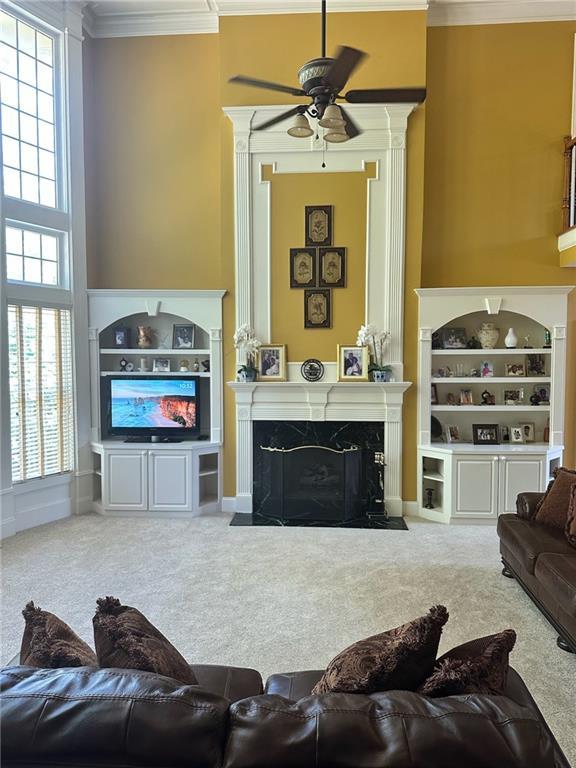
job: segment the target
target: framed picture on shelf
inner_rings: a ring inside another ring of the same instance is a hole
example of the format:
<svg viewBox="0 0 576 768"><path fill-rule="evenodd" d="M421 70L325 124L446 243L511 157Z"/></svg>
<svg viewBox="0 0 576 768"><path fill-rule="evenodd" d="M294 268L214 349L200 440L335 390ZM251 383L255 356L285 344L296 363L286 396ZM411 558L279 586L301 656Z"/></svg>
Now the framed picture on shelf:
<svg viewBox="0 0 576 768"><path fill-rule="evenodd" d="M485 360L481 362L480 373L481 377L494 377L494 371L493 362Z"/></svg>
<svg viewBox="0 0 576 768"><path fill-rule="evenodd" d="M316 286L317 280L317 248L290 248L290 288L310 288Z"/></svg>
<svg viewBox="0 0 576 768"><path fill-rule="evenodd" d="M282 381L286 380L286 345L261 345L259 349L258 358L258 376L259 380Z"/></svg>
<svg viewBox="0 0 576 768"><path fill-rule="evenodd" d="M501 443L509 443L510 441L510 428L506 425L501 425L499 429L500 429L500 439Z"/></svg>
<svg viewBox="0 0 576 768"><path fill-rule="evenodd" d="M338 345L337 351L338 367L338 381L368 381L369 352L367 346L345 345Z"/></svg>
<svg viewBox="0 0 576 768"><path fill-rule="evenodd" d="M437 388L435 383L431 383L431 404L434 405L438 404L438 399Z"/></svg>
<svg viewBox="0 0 576 768"><path fill-rule="evenodd" d="M474 404L472 391L469 389L461 389L460 392L460 405L472 405Z"/></svg>
<svg viewBox="0 0 576 768"><path fill-rule="evenodd" d="M545 360L543 355L534 354L536 355L527 355L526 360L526 375L531 377L540 376L546 376L546 371Z"/></svg>
<svg viewBox="0 0 576 768"><path fill-rule="evenodd" d="M123 326L119 326L114 328L114 348L129 348L130 346L131 332L129 328Z"/></svg>
<svg viewBox="0 0 576 768"><path fill-rule="evenodd" d="M173 349L193 349L195 341L195 326L192 324L175 324L173 327L173 336L172 345Z"/></svg>
<svg viewBox="0 0 576 768"><path fill-rule="evenodd" d="M514 425L510 427L510 443L524 443L524 433L522 425Z"/></svg>
<svg viewBox="0 0 576 768"><path fill-rule="evenodd" d="M153 363L153 372L170 372L170 358L154 358Z"/></svg>
<svg viewBox="0 0 576 768"><path fill-rule="evenodd" d="M520 400L520 389L505 389L503 397L505 405L517 405Z"/></svg>
<svg viewBox="0 0 576 768"><path fill-rule="evenodd" d="M444 349L465 349L467 345L467 336L465 328L443 328L441 332L442 344Z"/></svg>
<svg viewBox="0 0 576 768"><path fill-rule="evenodd" d="M499 445L499 424L472 424L473 442L476 445Z"/></svg>
<svg viewBox="0 0 576 768"><path fill-rule="evenodd" d="M333 209L331 205L315 205L313 206L305 206L305 242L306 246L328 246L332 244L332 231Z"/></svg>
<svg viewBox="0 0 576 768"><path fill-rule="evenodd" d="M527 422L520 424L521 429L522 427L524 442L526 443L530 443L535 441L535 424L532 422Z"/></svg>
<svg viewBox="0 0 576 768"><path fill-rule="evenodd" d="M525 367L523 363L505 363L505 375L508 377L521 377L525 376Z"/></svg>
<svg viewBox="0 0 576 768"><path fill-rule="evenodd" d="M340 247L320 247L318 250L319 254L318 263L318 286L323 287L332 288L345 287L346 281L346 248Z"/></svg>
<svg viewBox="0 0 576 768"><path fill-rule="evenodd" d="M540 404L547 405L550 401L550 385L546 384L540 385L541 384L534 386L534 391L540 399Z"/></svg>
<svg viewBox="0 0 576 768"><path fill-rule="evenodd" d="M450 443L459 442L460 438L459 427L456 425L445 425L446 442Z"/></svg>
<svg viewBox="0 0 576 768"><path fill-rule="evenodd" d="M304 328L331 328L331 289L305 289L304 294Z"/></svg>

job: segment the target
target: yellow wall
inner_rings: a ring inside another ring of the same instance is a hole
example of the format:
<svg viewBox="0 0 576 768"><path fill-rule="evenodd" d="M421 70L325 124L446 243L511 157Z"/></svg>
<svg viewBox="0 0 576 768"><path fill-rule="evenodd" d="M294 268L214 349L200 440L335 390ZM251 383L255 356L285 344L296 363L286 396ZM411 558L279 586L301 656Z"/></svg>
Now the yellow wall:
<svg viewBox="0 0 576 768"><path fill-rule="evenodd" d="M561 226L563 136L570 132L573 48L576 22L436 27L428 29L424 230L422 269L422 286L501 285L576 285L576 271L561 268L556 240ZM569 327L568 383L565 462L573 467L576 462L576 319L573 312Z"/></svg>
<svg viewBox="0 0 576 768"><path fill-rule="evenodd" d="M365 293L365 271L367 179L372 173L266 174L271 181L272 255L271 286L272 310L272 342L287 344L288 360L300 361L312 356L322 360L336 360L337 343L354 344L359 327L364 323ZM332 327L328 329L304 329L304 290L290 288L290 248L305 246L305 226L304 205L329 204L333 206L333 245L347 247L347 288L332 289Z"/></svg>
<svg viewBox="0 0 576 768"><path fill-rule="evenodd" d="M405 309L405 378L416 382L417 305L413 287L494 284L573 284L576 280L574 270L560 270L555 238L560 226L562 136L569 130L573 36L576 24L570 22L441 28L426 28L425 12L329 14L328 50L343 42L371 53L351 82L351 88L427 84L428 101L409 118L408 138ZM228 76L240 73L295 85L297 69L304 61L319 54L319 19L314 13L288 16L223 17L218 35L130 38L87 42L86 95L88 254L90 287L227 288L230 292L224 303L225 375L229 380L235 375L234 354L230 340L234 327L233 149L231 124L221 113L222 105L296 103L290 96L227 84ZM273 289L285 291L286 308L276 305L273 340L288 343L289 359L301 359L307 354L334 360L334 344L350 342L359 323L352 316L338 339L321 330L297 333L299 327L286 324L290 302L297 302L298 325L302 325L299 292L286 290L286 274L279 273ZM404 420L404 499L415 499L416 391L408 390ZM576 296L571 306L569 403L567 463L576 463L574 439ZM225 391L225 495L234 494L234 410L231 392ZM302 237L300 212L294 227L273 212L273 251L284 258L293 238ZM312 176L301 178L301 190L280 188L298 182L278 176L273 180L273 201L288 193L291 209L303 211ZM348 200L343 189L334 189L337 238L347 215L357 216L360 209L351 183ZM332 203L321 186L311 202ZM361 294L351 286L349 301L358 307ZM355 237L344 232L349 249ZM342 316L335 305L336 322Z"/></svg>

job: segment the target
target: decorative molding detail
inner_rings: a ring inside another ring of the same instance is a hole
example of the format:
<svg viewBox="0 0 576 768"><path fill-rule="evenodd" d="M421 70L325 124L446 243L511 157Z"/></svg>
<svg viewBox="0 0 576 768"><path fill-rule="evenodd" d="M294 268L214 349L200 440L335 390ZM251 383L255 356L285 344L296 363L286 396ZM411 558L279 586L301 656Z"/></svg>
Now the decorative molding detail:
<svg viewBox="0 0 576 768"><path fill-rule="evenodd" d="M160 301L146 301L146 307L148 316L153 317L157 317L160 309L161 303Z"/></svg>
<svg viewBox="0 0 576 768"><path fill-rule="evenodd" d="M88 329L88 340L91 341L98 341L98 329L92 327Z"/></svg>
<svg viewBox="0 0 576 768"><path fill-rule="evenodd" d="M422 341L431 341L432 337L432 332L433 332L432 328L427 327L425 328L420 328L419 331L419 339Z"/></svg>
<svg viewBox="0 0 576 768"><path fill-rule="evenodd" d="M502 297L485 297L486 310L489 314L494 315L499 313L502 303Z"/></svg>
<svg viewBox="0 0 576 768"><path fill-rule="evenodd" d="M211 328L210 331L210 337L212 341L221 341L222 339L222 329L220 328Z"/></svg>
<svg viewBox="0 0 576 768"><path fill-rule="evenodd" d="M102 8L108 6L113 8L113 3L100 3L90 4L84 11L84 25L89 35L94 38L107 38L164 35L182 35L215 33L219 32L219 22L217 13L204 10L178 11L158 8L157 10L143 9L138 11L120 12L109 11L104 13L100 12Z"/></svg>
<svg viewBox="0 0 576 768"><path fill-rule="evenodd" d="M562 252L576 246L576 226L558 236L558 248L559 252ZM576 87L575 89L575 95L576 93Z"/></svg>
<svg viewBox="0 0 576 768"><path fill-rule="evenodd" d="M574 0L430 0L428 16L428 26L449 26L494 24L572 20L576 19L576 11Z"/></svg>
<svg viewBox="0 0 576 768"><path fill-rule="evenodd" d="M558 340L566 338L566 325L555 325L553 328L553 338Z"/></svg>

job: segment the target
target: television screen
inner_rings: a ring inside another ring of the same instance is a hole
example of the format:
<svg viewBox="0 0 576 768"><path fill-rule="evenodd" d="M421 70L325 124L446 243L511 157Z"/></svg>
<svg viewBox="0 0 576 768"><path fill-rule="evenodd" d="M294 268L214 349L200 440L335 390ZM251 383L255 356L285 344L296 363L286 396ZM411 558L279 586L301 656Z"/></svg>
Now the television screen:
<svg viewBox="0 0 576 768"><path fill-rule="evenodd" d="M163 430L177 429L196 430L198 426L197 380L193 378L167 378L153 377L116 378L110 377L110 429L117 433L126 430L128 434L133 430Z"/></svg>

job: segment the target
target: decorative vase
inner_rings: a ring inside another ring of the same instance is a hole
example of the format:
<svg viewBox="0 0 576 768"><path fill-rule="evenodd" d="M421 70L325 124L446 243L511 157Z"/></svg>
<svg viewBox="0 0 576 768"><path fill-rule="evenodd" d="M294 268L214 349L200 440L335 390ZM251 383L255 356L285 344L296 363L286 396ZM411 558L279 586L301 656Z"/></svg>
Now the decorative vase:
<svg viewBox="0 0 576 768"><path fill-rule="evenodd" d="M246 369L245 372L245 381L248 382L252 382L256 381L257 374L257 370L255 369Z"/></svg>
<svg viewBox="0 0 576 768"><path fill-rule="evenodd" d="M498 328L495 327L494 323L490 322L485 322L477 332L477 336L483 349L494 349L498 341L500 332Z"/></svg>
<svg viewBox="0 0 576 768"><path fill-rule="evenodd" d="M138 333L138 337L137 344L139 348L150 348L152 345L153 329L148 326L137 326Z"/></svg>
<svg viewBox="0 0 576 768"><path fill-rule="evenodd" d="M382 370L372 370L372 380L375 382L390 382L390 371Z"/></svg>
<svg viewBox="0 0 576 768"><path fill-rule="evenodd" d="M515 333L514 328L510 327L504 341L506 348L513 349L517 347L518 339L517 335Z"/></svg>

